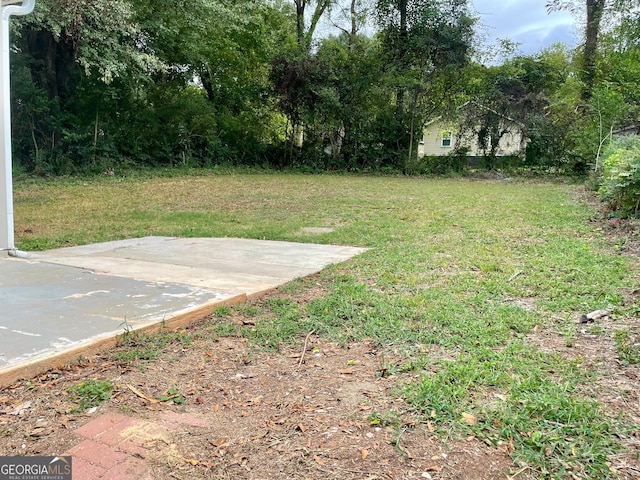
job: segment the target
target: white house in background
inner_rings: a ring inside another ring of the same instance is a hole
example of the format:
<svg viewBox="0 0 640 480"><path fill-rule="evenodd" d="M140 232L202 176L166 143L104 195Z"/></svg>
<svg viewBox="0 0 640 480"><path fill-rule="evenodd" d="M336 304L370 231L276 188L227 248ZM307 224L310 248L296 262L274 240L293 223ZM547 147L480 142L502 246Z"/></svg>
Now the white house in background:
<svg viewBox="0 0 640 480"><path fill-rule="evenodd" d="M459 123L452 121L448 121L438 117L428 122L424 129L423 138L418 147L418 156L444 156L449 154L457 148L466 147L468 156L473 157L483 156L484 152L478 143L476 132L469 130L461 133ZM502 115L506 132L499 140L496 156L513 156L523 153L527 142L523 136L521 126L518 122ZM489 108L475 104L479 108L487 109ZM458 108L463 108L469 104L468 102Z"/></svg>

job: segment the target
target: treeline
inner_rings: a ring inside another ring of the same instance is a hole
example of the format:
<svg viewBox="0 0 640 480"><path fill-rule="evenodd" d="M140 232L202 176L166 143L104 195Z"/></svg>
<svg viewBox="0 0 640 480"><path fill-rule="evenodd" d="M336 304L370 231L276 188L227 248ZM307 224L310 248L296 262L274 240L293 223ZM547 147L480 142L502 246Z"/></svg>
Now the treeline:
<svg viewBox="0 0 640 480"><path fill-rule="evenodd" d="M45 174L68 174L83 171L103 172L127 166L183 166L242 165L360 171L424 173L428 166L416 155L425 123L437 116L455 119L460 124L480 124L477 134L492 167L496 143L502 134L501 118L514 119L530 142L519 166L579 172L598 167L599 155L614 130L638 120L640 47L636 2L594 2L603 7L595 20L587 17L584 43L573 52L559 44L532 56L518 55L517 47L506 41L492 48L492 56L502 56L500 65L487 66L480 63L485 47L476 38L477 19L466 0L191 0L37 0L34 14L12 20L12 81L14 169ZM549 8L572 8L578 16L591 3L551 2ZM462 115L456 107L470 100L487 107ZM439 171L462 168L466 165L443 158ZM594 24L596 20L595 50L591 50Z"/></svg>

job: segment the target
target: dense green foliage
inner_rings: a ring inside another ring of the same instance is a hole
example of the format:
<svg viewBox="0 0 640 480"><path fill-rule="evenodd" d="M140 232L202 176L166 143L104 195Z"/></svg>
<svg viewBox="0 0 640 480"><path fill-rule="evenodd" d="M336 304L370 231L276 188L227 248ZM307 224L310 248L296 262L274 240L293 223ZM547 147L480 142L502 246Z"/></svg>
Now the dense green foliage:
<svg viewBox="0 0 640 480"><path fill-rule="evenodd" d="M142 0L38 0L34 14L12 20L12 73L14 160L16 170L41 173L109 172L124 166L186 166L236 165L294 167L317 170L386 171L410 173L445 172L469 168L464 148L451 157L425 163L417 153L425 124L439 116L458 125L458 130L471 132L486 157L479 165L496 170L507 162L497 156L498 141L510 129L526 137L526 148L510 167L581 173L601 169L600 153L615 130L639 119L640 91L637 87L640 54L637 1L551 1L549 7L591 12L598 30L585 30L586 43L572 51L559 44L531 56L517 55L517 45L503 40L497 56L502 63L483 64L479 60L484 48L475 36L477 22L468 0L342 0L199 0L174 2ZM318 29L323 20L335 27ZM460 108L472 101L479 108Z"/></svg>
<svg viewBox="0 0 640 480"><path fill-rule="evenodd" d="M640 208L640 137L633 135L613 142L607 149L604 155L602 184L599 191L601 198L610 204L613 210L618 210L621 215L636 215Z"/></svg>

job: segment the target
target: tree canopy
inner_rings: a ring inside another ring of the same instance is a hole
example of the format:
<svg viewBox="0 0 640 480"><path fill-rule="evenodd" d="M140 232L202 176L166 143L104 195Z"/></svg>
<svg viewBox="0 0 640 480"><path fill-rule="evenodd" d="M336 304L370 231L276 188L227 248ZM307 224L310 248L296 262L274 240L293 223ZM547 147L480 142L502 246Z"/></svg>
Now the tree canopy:
<svg viewBox="0 0 640 480"><path fill-rule="evenodd" d="M638 38L638 4L616 0L548 1L548 8L586 12L585 41L573 51L558 45L532 56L506 56L502 63L487 65L478 62L477 18L467 0L177 0L38 0L34 14L13 21L12 77L14 160L19 170L58 174L87 170L104 171L127 165L198 166L229 164L304 166L321 169L423 171L417 149L425 124L438 115L453 119L463 128L472 128L490 158L495 152L491 145L501 134L498 118L511 118L529 141L523 164L583 171L598 164L598 154L613 129L638 119L639 91L636 86L640 53ZM484 107L463 114L458 107L470 100Z"/></svg>

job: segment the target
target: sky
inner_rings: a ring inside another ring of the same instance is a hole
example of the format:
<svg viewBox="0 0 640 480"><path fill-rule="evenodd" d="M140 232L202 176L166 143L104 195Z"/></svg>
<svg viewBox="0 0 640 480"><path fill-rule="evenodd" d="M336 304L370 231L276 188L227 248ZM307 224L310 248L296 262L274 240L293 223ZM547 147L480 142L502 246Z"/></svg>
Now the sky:
<svg viewBox="0 0 640 480"><path fill-rule="evenodd" d="M473 0L473 4L480 16L480 21L485 27L480 31L488 37L489 43L494 43L497 38L507 38L520 44L520 53L527 55L532 55L556 42L562 42L573 48L576 44L578 36L575 18L568 12L560 12L546 13L546 0Z"/></svg>

